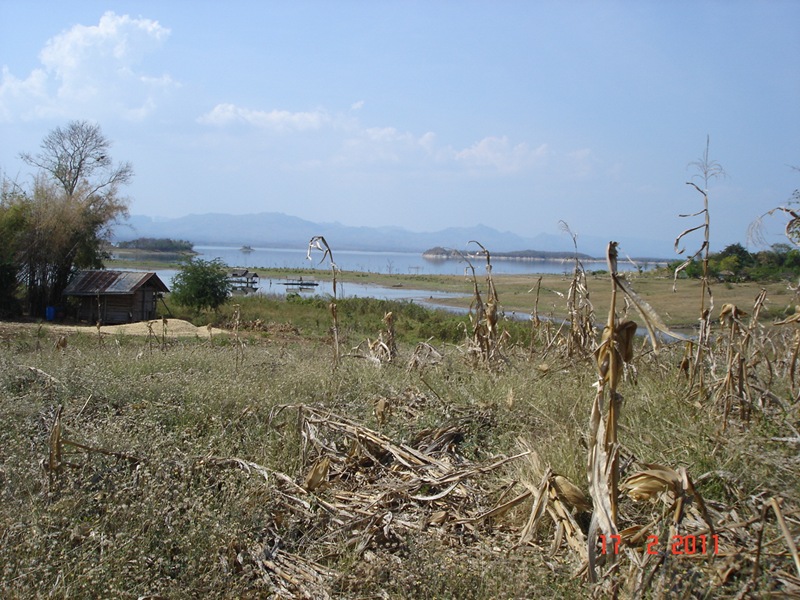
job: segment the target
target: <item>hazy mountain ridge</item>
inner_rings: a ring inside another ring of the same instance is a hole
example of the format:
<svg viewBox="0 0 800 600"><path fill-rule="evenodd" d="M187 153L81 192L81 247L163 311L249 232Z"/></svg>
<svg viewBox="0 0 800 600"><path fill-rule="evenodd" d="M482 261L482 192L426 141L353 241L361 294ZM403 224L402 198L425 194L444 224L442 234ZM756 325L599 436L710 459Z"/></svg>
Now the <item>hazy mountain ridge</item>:
<svg viewBox="0 0 800 600"><path fill-rule="evenodd" d="M484 225L469 227L453 227L434 232L413 232L394 226L375 227L349 226L338 223L317 223L281 213L265 212L256 214L236 215L220 213L194 214L172 219L160 219L134 214L114 228L112 241L126 241L140 237L163 237L188 240L197 245L207 245L303 248L313 236L323 235L334 250L421 252L437 246L447 248L463 249L478 248L470 240L477 240L492 252L508 252L532 250L551 252L575 252L569 235L541 233L527 238L510 232L502 232ZM631 257L674 258L669 241L626 238L616 238L620 243L623 254ZM609 238L578 235L578 252L595 257L603 257Z"/></svg>

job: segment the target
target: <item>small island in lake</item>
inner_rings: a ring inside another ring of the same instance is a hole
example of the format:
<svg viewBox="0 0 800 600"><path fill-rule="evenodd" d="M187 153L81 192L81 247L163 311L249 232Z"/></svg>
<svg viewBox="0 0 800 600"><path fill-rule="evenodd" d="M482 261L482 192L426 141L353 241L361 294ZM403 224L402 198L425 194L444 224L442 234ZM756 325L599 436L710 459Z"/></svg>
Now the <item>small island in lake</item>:
<svg viewBox="0 0 800 600"><path fill-rule="evenodd" d="M139 238L129 241L119 241L116 246L107 248L114 259L139 261L144 260L167 261L181 260L198 254L193 249L192 242L167 238Z"/></svg>
<svg viewBox="0 0 800 600"><path fill-rule="evenodd" d="M167 252L189 252L193 251L193 244L185 240L176 240L168 238L139 238L129 241L122 241L118 242L117 247L121 249L133 249L154 251Z"/></svg>

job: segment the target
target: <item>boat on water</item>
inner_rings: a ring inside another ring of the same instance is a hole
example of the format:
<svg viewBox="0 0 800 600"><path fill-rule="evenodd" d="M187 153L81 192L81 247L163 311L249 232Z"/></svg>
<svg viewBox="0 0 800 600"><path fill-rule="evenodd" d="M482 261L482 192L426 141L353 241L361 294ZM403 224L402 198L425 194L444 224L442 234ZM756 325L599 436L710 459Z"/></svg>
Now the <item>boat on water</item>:
<svg viewBox="0 0 800 600"><path fill-rule="evenodd" d="M243 245L240 249L240 252L246 253L250 253L254 251L254 250L251 246L247 245Z"/></svg>
<svg viewBox="0 0 800 600"><path fill-rule="evenodd" d="M319 286L318 282L300 277L299 279L290 279L286 281L280 283L280 285L283 285L293 289L305 290L309 290Z"/></svg>

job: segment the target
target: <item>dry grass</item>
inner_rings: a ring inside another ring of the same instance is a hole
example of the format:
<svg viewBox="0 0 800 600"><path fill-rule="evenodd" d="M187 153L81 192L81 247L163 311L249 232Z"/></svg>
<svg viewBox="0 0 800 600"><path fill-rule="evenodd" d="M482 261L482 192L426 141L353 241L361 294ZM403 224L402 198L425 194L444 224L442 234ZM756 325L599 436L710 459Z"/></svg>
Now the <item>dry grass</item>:
<svg viewBox="0 0 800 600"><path fill-rule="evenodd" d="M609 335L618 345L598 354L603 386L614 391L616 441L605 447L615 459L621 493L614 496L618 541L606 535L606 550L588 528L597 504L586 481L587 449L594 446L590 421L598 357L569 351L566 329L533 330L531 340L504 348L504 369L474 369L465 348L432 340L412 347L398 342L400 324L387 317L377 338L396 351L390 359L363 360L354 352L341 354L338 369L330 369L330 341L252 333L234 326L232 335L177 337L178 324L151 327L158 341L124 334L68 333L50 326L0 327L0 594L4 597L294 597L389 598L583 597L604 591L638 597L702 594L707 598L796 593L800 586L797 542L800 531L799 400L795 380L796 322L752 327L743 318L710 352L709 380L746 393L727 403L689 400L679 370L683 348L668 345L657 354L638 340ZM672 536L706 536L707 552L681 556L672 551ZM589 583L588 552L593 546L599 583ZM494 296L507 301L496 278Z"/></svg>
<svg viewBox="0 0 800 600"><path fill-rule="evenodd" d="M537 284L539 288L539 316L566 319L569 313L565 300L569 294L573 279L570 275L494 275L494 282L498 295L502 298L505 313L530 314L534 304ZM629 274L625 276L632 282L639 294L647 299L668 326L681 329L698 327L698 299L702 284L697 280L681 280L674 292L671 277L652 274ZM768 283L745 282L741 283L720 283L714 287L716 307L727 303L750 307L762 288L767 290L768 301L761 316L767 320L782 318L793 312L797 298L787 282ZM453 299L435 300L437 304L468 307L470 300L468 284L461 284L462 278L455 278L452 282L440 285L450 291L461 291L465 294L462 300ZM610 289L611 275L586 273L586 286L593 291ZM609 297L595 293L591 298L595 314L606 314L609 308ZM718 318L719 312L717 307L711 318ZM424 288L426 282L420 281L416 286Z"/></svg>

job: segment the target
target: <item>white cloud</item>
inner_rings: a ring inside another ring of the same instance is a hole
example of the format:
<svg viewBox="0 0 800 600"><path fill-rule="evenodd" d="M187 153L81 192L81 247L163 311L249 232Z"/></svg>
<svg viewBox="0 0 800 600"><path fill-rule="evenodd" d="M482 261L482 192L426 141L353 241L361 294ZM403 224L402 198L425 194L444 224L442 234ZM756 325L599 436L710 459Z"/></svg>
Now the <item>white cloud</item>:
<svg viewBox="0 0 800 600"><path fill-rule="evenodd" d="M570 162L569 167L573 175L579 178L583 178L592 174L594 169L594 157L592 152L589 148L584 148L568 153L567 157Z"/></svg>
<svg viewBox="0 0 800 600"><path fill-rule="evenodd" d="M292 112L284 110L275 110L267 111L255 110L239 107L233 104L223 103L216 106L209 112L198 118L198 122L208 125L223 126L238 123L250 124L257 127L279 131L299 131L318 130L333 120L325 111L319 110L304 112Z"/></svg>
<svg viewBox="0 0 800 600"><path fill-rule="evenodd" d="M428 132L419 138L418 142L420 146L426 150L427 152L432 154L435 150L436 136L433 132Z"/></svg>
<svg viewBox="0 0 800 600"><path fill-rule="evenodd" d="M229 103L220 103L197 119L200 124L219 127L242 125L279 132L315 132L319 135L314 138L314 149L307 152L317 155L312 159L301 161L304 168L321 168L327 165L352 168L383 164L412 169L435 169L456 167L472 172L479 171L504 175L524 170L541 164L550 153L546 143L532 149L527 143L512 144L508 137L487 137L462 150L456 150L448 146L439 146L436 134L430 131L419 135L390 126L366 127L351 115L330 113L323 109L295 112L287 110L256 110ZM324 158L318 153L321 148L337 148ZM361 106L361 101L350 107Z"/></svg>
<svg viewBox="0 0 800 600"><path fill-rule="evenodd" d="M47 75L42 69L35 69L26 79L22 80L17 78L10 73L7 67L3 66L0 81L0 121L10 121L20 112L25 119L32 107L48 102L47 91Z"/></svg>
<svg viewBox="0 0 800 600"><path fill-rule="evenodd" d="M347 131L349 136L342 141L339 151L332 159L334 164L352 166L381 163L390 164L399 164L416 167L429 162L429 158L434 150L435 135L429 132L420 137L408 132L401 131L393 127L376 127L364 128L356 124L351 124Z"/></svg>
<svg viewBox="0 0 800 600"><path fill-rule="evenodd" d="M500 172L506 173L518 171L534 165L542 161L548 155L548 148L545 143L532 150L527 143L519 143L513 146L507 136L498 137L490 136L479 141L467 148L454 152L453 157L458 162L471 167L491 168Z"/></svg>
<svg viewBox="0 0 800 600"><path fill-rule="evenodd" d="M356 111L362 109L365 104L366 103L362 100L356 102L351 105L351 110Z"/></svg>
<svg viewBox="0 0 800 600"><path fill-rule="evenodd" d="M409 133L402 133L393 127L383 127L381 128L369 128L364 131L367 138L372 141L380 143L399 143L406 144L414 142L414 136Z"/></svg>
<svg viewBox="0 0 800 600"><path fill-rule="evenodd" d="M158 49L170 34L170 30L163 27L156 21L107 12L100 19L97 25L77 25L49 39L38 56L43 67L34 70L24 79L16 78L4 65L0 87L0 118L7 120L65 116L91 113L95 116L111 113L130 119L140 119L154 110L160 93L177 85L167 74L155 77L137 72L138 66L145 55Z"/></svg>

